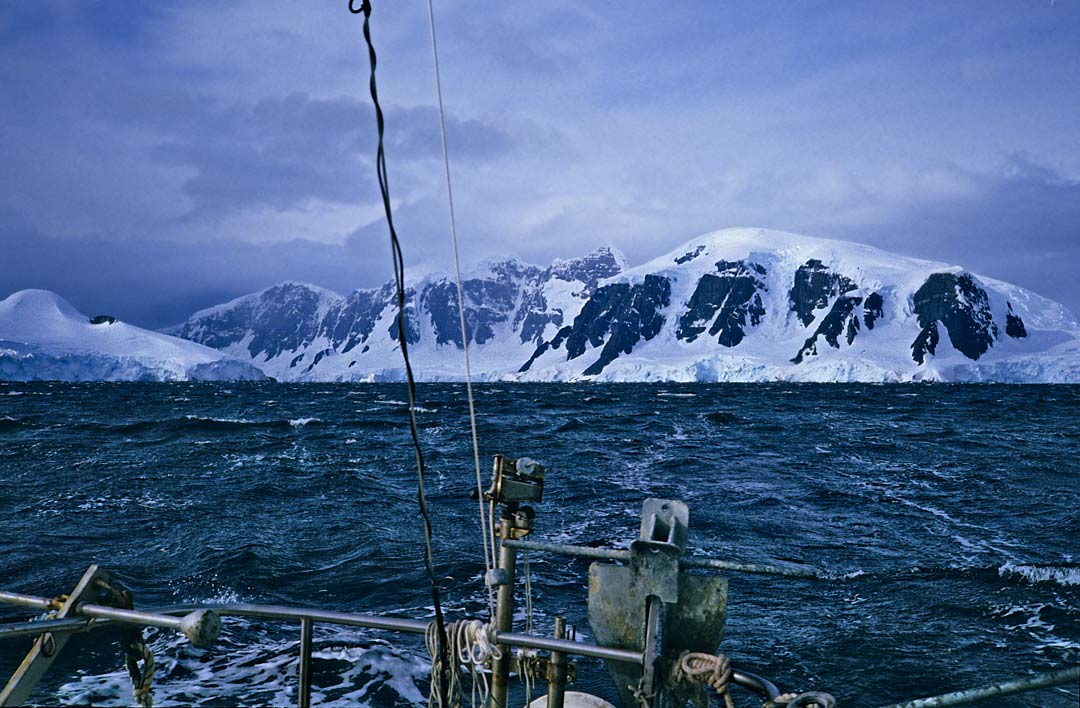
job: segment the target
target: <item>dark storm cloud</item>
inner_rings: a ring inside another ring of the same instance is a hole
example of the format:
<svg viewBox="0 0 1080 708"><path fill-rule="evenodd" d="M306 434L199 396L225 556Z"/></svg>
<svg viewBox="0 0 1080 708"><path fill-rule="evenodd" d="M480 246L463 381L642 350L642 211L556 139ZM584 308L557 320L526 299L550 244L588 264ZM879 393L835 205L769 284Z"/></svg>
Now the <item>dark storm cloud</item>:
<svg viewBox="0 0 1080 708"><path fill-rule="evenodd" d="M222 106L184 94L167 93L156 96L157 105L143 107L136 112L116 111L115 120L155 130L169 137L155 151L155 158L166 165L190 168L195 173L183 183L183 191L192 201L191 213L203 218L259 205L283 212L313 200L352 205L377 193L372 167L375 148L374 113L369 103L348 98L320 99L301 93L266 98L251 104L238 103ZM387 108L387 154L397 163L432 159L442 156L436 111L433 107ZM447 121L448 144L456 159L467 161L491 157L510 150L514 142L508 132L478 120L449 117Z"/></svg>
<svg viewBox="0 0 1080 708"><path fill-rule="evenodd" d="M928 195L898 206L878 225L838 228L836 235L918 257L932 257L1025 287L1066 305L1075 314L1080 316L1080 293L1075 285L1080 281L1080 184L1024 157L1014 156L1000 174L981 174L952 169L968 185L964 194L950 197Z"/></svg>
<svg viewBox="0 0 1080 708"><path fill-rule="evenodd" d="M364 282L381 282L389 278L389 252L380 239L367 244L363 251L301 240L266 245L228 241L195 244L156 240L58 239L39 234L12 214L0 211L0 243L4 243L4 257L0 259L0 299L20 289L41 288L56 291L88 315L110 314L143 327L158 328L184 321L195 311L285 280L312 282L345 293Z"/></svg>
<svg viewBox="0 0 1080 708"><path fill-rule="evenodd" d="M772 0L687 1L656 11L650 3L440 1L436 5L458 223L465 262L512 251L541 264L610 242L639 263L703 232L734 225L761 226L865 242L913 256L947 261L1042 292L1080 310L1077 281L1080 71L1080 5L1073 3L899 3L879 0L858 4ZM0 290L43 285L144 323L162 324L208 302L289 278L344 289L381 283L386 236L373 169L375 123L367 94L367 58L358 23L340 0L297 3L284 0L122 2L0 2L0 250ZM425 3L382 2L373 20L387 128L386 142L394 207L410 268L447 268L445 196Z"/></svg>

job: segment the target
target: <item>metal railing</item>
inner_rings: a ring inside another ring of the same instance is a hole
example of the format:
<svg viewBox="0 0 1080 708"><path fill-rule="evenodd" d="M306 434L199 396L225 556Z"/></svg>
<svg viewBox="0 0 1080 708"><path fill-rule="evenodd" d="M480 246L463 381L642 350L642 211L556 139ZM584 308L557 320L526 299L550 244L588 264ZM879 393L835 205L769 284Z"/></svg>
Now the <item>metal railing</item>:
<svg viewBox="0 0 1080 708"><path fill-rule="evenodd" d="M688 556L679 558L679 566L684 569L709 569L807 579L826 580L832 579L827 575L817 570L796 568L763 564L757 564ZM632 552L626 550L559 544L521 540L506 540L503 545L521 550L548 552L566 556L602 560L614 560L628 562Z"/></svg>
<svg viewBox="0 0 1080 708"><path fill-rule="evenodd" d="M233 604L200 606L188 605L161 607L148 611L126 610L90 604L81 604L76 607L77 618L49 619L0 625L0 639L51 634L70 634L121 623L159 627L184 632L182 617L203 616L208 613L223 617L239 617L298 621L301 627L298 704L303 708L310 707L312 636L313 625L318 623L357 627L413 634L425 634L430 623L421 620L277 605ZM585 642L509 632L496 632L495 641L514 647L530 648L640 665L644 659L641 652L600 646ZM753 673L735 670L732 677L733 682L770 699L777 697L781 693L773 683ZM48 598L0 591L0 602L43 610L49 610L55 602Z"/></svg>

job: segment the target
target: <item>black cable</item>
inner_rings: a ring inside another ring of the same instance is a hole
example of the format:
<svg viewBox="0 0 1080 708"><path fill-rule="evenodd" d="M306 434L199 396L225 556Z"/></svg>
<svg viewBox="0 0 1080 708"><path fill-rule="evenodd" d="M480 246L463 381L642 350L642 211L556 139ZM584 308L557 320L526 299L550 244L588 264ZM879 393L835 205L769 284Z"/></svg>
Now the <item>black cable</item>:
<svg viewBox="0 0 1080 708"><path fill-rule="evenodd" d="M423 524L425 544L425 565L431 588L438 635L438 651L441 670L437 680L441 706L449 706L448 696L449 686L448 676L447 635L433 563L432 540L432 528L427 509L424 487L425 471L424 459L419 440L415 404L415 382L408 355L408 342L405 311L404 262L401 247L393 222L384 147L384 116L379 102L376 83L376 53L371 39L370 26L371 5L369 0L363 0L361 7L357 10L354 0L349 0L350 13L364 15L363 34L367 45L371 70L370 79L370 91L376 116L378 139L376 162L378 179L390 236L398 307L398 339L404 361L407 384L411 435L416 459L418 478L418 504Z"/></svg>

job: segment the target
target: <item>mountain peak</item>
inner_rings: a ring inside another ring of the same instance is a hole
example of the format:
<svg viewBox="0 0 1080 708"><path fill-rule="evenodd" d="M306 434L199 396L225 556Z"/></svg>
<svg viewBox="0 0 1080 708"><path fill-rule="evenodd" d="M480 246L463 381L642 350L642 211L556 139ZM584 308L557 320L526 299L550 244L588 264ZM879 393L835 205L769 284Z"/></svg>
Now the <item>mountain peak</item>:
<svg viewBox="0 0 1080 708"><path fill-rule="evenodd" d="M1061 307L1021 288L971 274L958 266L900 256L857 243L754 228L734 228L706 233L643 265L627 270L625 257L611 245L602 245L583 257L557 260L546 268L525 264L515 257L490 258L463 277L464 313L459 312L458 291L450 277L434 274L411 280L403 320L416 371L423 377L457 380L464 374L454 350L469 344L474 371L481 377L538 380L859 381L964 380L1080 382L1080 329ZM290 380L368 380L400 377L397 304L391 287L355 291L349 298L321 297L309 286L298 284L250 296L193 317L177 333L257 364L275 377Z"/></svg>

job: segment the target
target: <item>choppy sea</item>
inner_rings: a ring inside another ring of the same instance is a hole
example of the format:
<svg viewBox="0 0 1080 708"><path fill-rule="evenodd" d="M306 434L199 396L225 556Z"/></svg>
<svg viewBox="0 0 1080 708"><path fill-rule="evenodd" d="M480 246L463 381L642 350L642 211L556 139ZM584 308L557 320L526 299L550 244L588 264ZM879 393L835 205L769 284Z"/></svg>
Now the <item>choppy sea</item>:
<svg viewBox="0 0 1080 708"><path fill-rule="evenodd" d="M678 498L689 504L692 554L821 570L831 579L818 581L731 574L727 633L722 647L736 667L766 676L785 689L830 691L846 706L875 706L1075 664L1080 660L1080 387L949 385L485 385L477 386L480 445L486 463L495 452L535 458L548 468L544 502L538 508L536 540L624 547L637 532L642 501L647 497ZM288 604L420 618L430 617L404 390L401 385L257 384L36 384L0 384L0 589L52 596L70 590L88 564L99 563L132 589L138 607L238 602ZM299 632L295 625L229 618L216 646L199 650L167 632L148 631L156 661L155 705L294 705ZM487 601L479 580L483 570L464 386L420 385L420 436L429 466L427 494L433 517L436 562L450 618L483 617ZM374 631L316 626L314 678L317 705L418 705L426 692L428 662L418 639ZM40 704L131 705L115 629L74 636L34 694ZM585 600L588 563L532 553L529 566L537 631L548 633L558 613L589 637ZM1077 689L1072 687L994 701L995 706L1077 706ZM579 688L614 699L606 674L597 662L578 661ZM10 674L29 646L29 639L0 640L0 674ZM31 619L34 611L0 608L0 622ZM738 705L761 705L751 695L737 690Z"/></svg>

